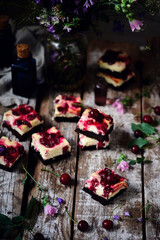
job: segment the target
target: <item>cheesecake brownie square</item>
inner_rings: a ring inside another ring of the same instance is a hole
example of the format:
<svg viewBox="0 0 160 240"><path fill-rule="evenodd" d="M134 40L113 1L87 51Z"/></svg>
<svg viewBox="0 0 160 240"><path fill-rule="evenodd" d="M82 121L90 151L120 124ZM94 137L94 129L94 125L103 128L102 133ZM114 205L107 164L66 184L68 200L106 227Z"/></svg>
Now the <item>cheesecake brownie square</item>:
<svg viewBox="0 0 160 240"><path fill-rule="evenodd" d="M23 145L16 141L12 141L6 137L4 137L4 136L0 138L0 167L5 170L10 171L12 170L14 165L21 157L24 153L24 149Z"/></svg>
<svg viewBox="0 0 160 240"><path fill-rule="evenodd" d="M63 95L59 95L55 98L54 103L55 109L54 118L58 121L64 120L65 121L78 121L79 118L81 113L81 107L80 105L82 102L80 97L70 96Z"/></svg>
<svg viewBox="0 0 160 240"><path fill-rule="evenodd" d="M3 120L3 126L7 128L11 131L21 140L25 140L25 139L27 136L35 131L36 131L37 127L41 125L43 122L43 121L36 111L33 108L33 107L26 104L21 104L23 105L20 105L16 108L14 108L4 113Z"/></svg>
<svg viewBox="0 0 160 240"><path fill-rule="evenodd" d="M77 132L82 134L88 137L96 139L99 141L104 142L102 141L108 140L108 134L110 134L113 128L113 120L111 116L104 113L100 110L92 108L87 108L83 113L80 119L77 124L76 131Z"/></svg>
<svg viewBox="0 0 160 240"><path fill-rule="evenodd" d="M118 195L120 192L125 190L128 186L127 179L119 175L114 173L114 171L108 168L104 168L106 169L99 170L91 174L91 177L85 181L84 187L83 190L91 195L93 199L94 199L100 202L101 204L106 205L107 205L110 200L114 197Z"/></svg>
<svg viewBox="0 0 160 240"><path fill-rule="evenodd" d="M47 130L47 131L35 133L32 136L32 140L31 145L37 153L39 153L43 163L46 164L50 163L50 162L56 158L61 156L65 156L69 154L71 150L71 147L68 141L62 136L60 131L55 127L53 127Z"/></svg>
<svg viewBox="0 0 160 240"><path fill-rule="evenodd" d="M130 57L124 52L120 51L107 50L104 55L100 58L98 62L99 68L97 76L100 77L102 77L107 83L112 85L114 88L118 88L122 86L125 82L126 83L135 76L134 72L131 71L129 66L131 61Z"/></svg>
<svg viewBox="0 0 160 240"><path fill-rule="evenodd" d="M97 149L97 150L101 149L105 148L104 149L108 147L109 145L109 141L110 135L108 135L108 139L102 142L92 138L90 138L82 134L79 134L79 141L78 145L79 145L81 149Z"/></svg>

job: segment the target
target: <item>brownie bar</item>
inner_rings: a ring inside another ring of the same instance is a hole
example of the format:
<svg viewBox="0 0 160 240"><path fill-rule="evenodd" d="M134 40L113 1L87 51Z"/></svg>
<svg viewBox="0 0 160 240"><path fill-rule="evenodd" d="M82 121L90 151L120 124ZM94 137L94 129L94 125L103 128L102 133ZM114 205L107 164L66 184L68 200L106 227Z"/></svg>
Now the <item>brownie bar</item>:
<svg viewBox="0 0 160 240"><path fill-rule="evenodd" d="M113 197L109 199L108 200L104 198L97 195L89 189L84 187L82 190L91 195L92 199L93 199L101 203L101 204L105 206L109 204L109 203L123 192L127 189L126 188L119 191L120 192Z"/></svg>
<svg viewBox="0 0 160 240"><path fill-rule="evenodd" d="M83 131L78 128L77 127L75 131L82 134L87 136L88 137L96 139L101 142L106 141L104 140L108 140L108 134L110 134L113 129L113 124L111 127L106 134L107 135L96 134L92 132L87 131Z"/></svg>
<svg viewBox="0 0 160 240"><path fill-rule="evenodd" d="M99 67L98 72L101 72L110 76L113 77L120 79L123 79L125 81L127 77L132 71L128 68L127 68L121 72L112 71L108 69L100 68Z"/></svg>
<svg viewBox="0 0 160 240"><path fill-rule="evenodd" d="M110 146L104 147L106 148L102 147L97 148L99 149L98 150L97 149L96 146L90 146L82 148L80 147L82 151L85 150L92 150L90 151L95 150L96 150L98 151L100 149L105 149L103 150L107 149L110 149Z"/></svg>
<svg viewBox="0 0 160 240"><path fill-rule="evenodd" d="M40 153L35 151L33 146L32 148L31 146L32 153L33 151L35 155L39 160L40 158L40 160L44 165L48 165L53 163L53 162L61 160L69 157L70 156L70 152L68 152L65 154L57 156L56 157L45 160L41 157Z"/></svg>

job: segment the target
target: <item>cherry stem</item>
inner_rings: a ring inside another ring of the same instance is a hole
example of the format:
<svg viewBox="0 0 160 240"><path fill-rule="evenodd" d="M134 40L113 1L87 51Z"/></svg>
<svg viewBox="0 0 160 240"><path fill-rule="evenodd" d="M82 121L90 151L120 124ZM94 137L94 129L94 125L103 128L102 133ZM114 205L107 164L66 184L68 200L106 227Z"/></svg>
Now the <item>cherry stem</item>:
<svg viewBox="0 0 160 240"><path fill-rule="evenodd" d="M91 108L91 107L84 105L80 103L72 103L73 106L77 106L82 107L85 109L87 108Z"/></svg>
<svg viewBox="0 0 160 240"><path fill-rule="evenodd" d="M68 212L67 207L65 207L66 212L69 217L74 223L78 224L78 222L73 219Z"/></svg>
<svg viewBox="0 0 160 240"><path fill-rule="evenodd" d="M44 190L40 185L29 173L25 168L23 164L22 167L26 173L27 174L28 174L31 179L35 182L40 191L42 191L46 199L48 199L47 195L45 194Z"/></svg>
<svg viewBox="0 0 160 240"><path fill-rule="evenodd" d="M46 171L51 173L55 175L60 178L61 176L58 174L48 169L41 169L41 171Z"/></svg>

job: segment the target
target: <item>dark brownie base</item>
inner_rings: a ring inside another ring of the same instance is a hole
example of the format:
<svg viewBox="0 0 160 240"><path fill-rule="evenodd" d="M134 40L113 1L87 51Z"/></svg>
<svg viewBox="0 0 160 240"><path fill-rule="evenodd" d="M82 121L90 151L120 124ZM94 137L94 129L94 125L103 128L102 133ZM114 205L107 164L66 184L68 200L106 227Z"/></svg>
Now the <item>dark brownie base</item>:
<svg viewBox="0 0 160 240"><path fill-rule="evenodd" d="M58 122L78 122L80 117L74 117L70 118L64 117L55 117L55 120Z"/></svg>
<svg viewBox="0 0 160 240"><path fill-rule="evenodd" d="M10 172L12 172L18 164L22 159L23 158L25 153L23 155L18 158L18 160L16 160L16 162L11 166L13 167L7 167L1 164L0 163L0 168L3 170Z"/></svg>
<svg viewBox="0 0 160 240"><path fill-rule="evenodd" d="M100 147L98 150L97 149L96 146L88 146L88 147L83 147L82 149L81 146L79 146L82 151L84 150L85 151L85 150L91 150L92 151L92 150L97 150L98 151L98 150L103 150L104 149L105 150L105 149L110 149L110 146L108 146L104 148Z"/></svg>
<svg viewBox="0 0 160 240"><path fill-rule="evenodd" d="M44 160L40 154L40 153L35 151L33 147L31 147L32 150L37 158L41 160L40 161L45 165L48 165L53 163L53 162L61 160L69 157L70 156L70 152L65 153L67 154L61 155L53 158L47 159L49 160Z"/></svg>
<svg viewBox="0 0 160 240"><path fill-rule="evenodd" d="M37 132L41 131L42 124L41 124L37 126L36 126L30 130L30 131L26 133L22 136L16 131L10 127L8 127L4 122L2 126L5 128L6 128L14 134L12 135L15 135L20 141L24 141L34 133Z"/></svg>
<svg viewBox="0 0 160 240"><path fill-rule="evenodd" d="M92 199L93 199L99 202L103 205L105 206L109 204L109 203L123 192L127 189L126 188L121 190L120 191L120 192L113 197L111 199L107 200L102 197L99 196L94 193L89 189L84 187L83 190L84 191L89 194L91 195Z"/></svg>
<svg viewBox="0 0 160 240"><path fill-rule="evenodd" d="M106 140L108 140L108 134L110 134L113 129L113 125L109 130L106 135L95 134L95 133L87 131L83 131L78 128L77 127L75 131L84 135L91 138L97 139L97 140L102 142Z"/></svg>

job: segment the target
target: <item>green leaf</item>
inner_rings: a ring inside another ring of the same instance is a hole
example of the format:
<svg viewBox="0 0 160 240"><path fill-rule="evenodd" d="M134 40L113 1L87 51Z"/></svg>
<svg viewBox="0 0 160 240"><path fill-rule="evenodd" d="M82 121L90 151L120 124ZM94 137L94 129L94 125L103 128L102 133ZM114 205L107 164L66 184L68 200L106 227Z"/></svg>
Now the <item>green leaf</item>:
<svg viewBox="0 0 160 240"><path fill-rule="evenodd" d="M141 163L143 162L144 158L144 157L141 158L137 157L136 160L136 162L140 164Z"/></svg>
<svg viewBox="0 0 160 240"><path fill-rule="evenodd" d="M136 160L132 160L128 163L131 165L135 165L136 164Z"/></svg>
<svg viewBox="0 0 160 240"><path fill-rule="evenodd" d="M158 124L159 126L160 124L160 119L159 117Z"/></svg>
<svg viewBox="0 0 160 240"><path fill-rule="evenodd" d="M131 123L131 127L132 131L139 130L140 130L145 134L148 136L156 133L155 128L149 124L148 123L144 123L138 124Z"/></svg>
<svg viewBox="0 0 160 240"><path fill-rule="evenodd" d="M136 130L141 130L142 132L142 129L141 124L137 124L131 123L131 128L133 132Z"/></svg>
<svg viewBox="0 0 160 240"><path fill-rule="evenodd" d="M149 203L146 207L146 213L148 213L151 205Z"/></svg>
<svg viewBox="0 0 160 240"><path fill-rule="evenodd" d="M22 240L21 233L21 231L15 239L16 240Z"/></svg>
<svg viewBox="0 0 160 240"><path fill-rule="evenodd" d="M36 200L32 195L32 197L26 209L25 213L25 217L26 219L30 219L31 216L33 212L33 208L36 201Z"/></svg>
<svg viewBox="0 0 160 240"><path fill-rule="evenodd" d="M124 154L122 152L120 156L117 160L116 158L116 163L120 163L122 161L127 161L127 156Z"/></svg>
<svg viewBox="0 0 160 240"><path fill-rule="evenodd" d="M148 140L141 138L136 138L138 139L134 139L130 141L128 147L132 147L133 145L137 145L141 148L149 142Z"/></svg>
<svg viewBox="0 0 160 240"><path fill-rule="evenodd" d="M17 216L13 218L12 217L12 221L14 224L18 224L22 223L23 219L24 221L24 217L20 215L21 216Z"/></svg>
<svg viewBox="0 0 160 240"><path fill-rule="evenodd" d="M12 223L12 220L8 217L6 215L0 214L0 226L4 224L7 224Z"/></svg>
<svg viewBox="0 0 160 240"><path fill-rule="evenodd" d="M155 128L149 124L147 123L143 123L141 124L142 130L142 132L146 134L147 135L151 135L156 133Z"/></svg>
<svg viewBox="0 0 160 240"><path fill-rule="evenodd" d="M144 162L145 163L149 163L153 161L151 160L145 159Z"/></svg>

